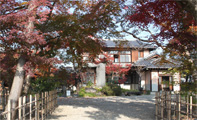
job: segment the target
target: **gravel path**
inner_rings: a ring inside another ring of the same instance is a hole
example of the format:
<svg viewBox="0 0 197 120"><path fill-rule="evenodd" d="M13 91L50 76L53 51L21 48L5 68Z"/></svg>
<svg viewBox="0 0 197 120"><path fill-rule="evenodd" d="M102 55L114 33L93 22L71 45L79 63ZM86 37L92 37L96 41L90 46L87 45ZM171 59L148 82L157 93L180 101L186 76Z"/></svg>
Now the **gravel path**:
<svg viewBox="0 0 197 120"><path fill-rule="evenodd" d="M58 98L58 103L59 105L51 116L49 116L47 120L154 120L155 118L154 116L155 112L154 99L154 95L144 95L140 96L128 96L112 97L92 98L70 98L62 97Z"/></svg>

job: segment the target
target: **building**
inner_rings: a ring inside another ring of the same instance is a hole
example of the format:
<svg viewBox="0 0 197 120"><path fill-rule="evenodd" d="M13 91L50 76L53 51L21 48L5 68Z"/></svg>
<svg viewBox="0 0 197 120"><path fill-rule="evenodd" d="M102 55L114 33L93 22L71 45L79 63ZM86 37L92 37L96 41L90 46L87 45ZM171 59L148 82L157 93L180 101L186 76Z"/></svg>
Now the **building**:
<svg viewBox="0 0 197 120"><path fill-rule="evenodd" d="M166 72L168 69L174 66L174 64L164 63L166 64L161 65L159 61L160 59L159 55L155 53L156 47L152 45L143 43L143 42L135 40L136 41L105 41L106 45L103 49L104 52L97 57L100 58L104 58L103 54L107 54L111 57L113 58L113 64L123 65L121 66L125 68L128 64L132 66L126 76L126 80L123 85L122 83L121 86L122 88L129 89L137 89L141 88L144 90L152 91L167 90L173 90L177 91L181 88L174 83L179 83L180 79L179 74L172 75ZM88 65L87 71L83 73L83 77L85 82L91 81L93 83L97 86L103 87L101 86L103 86L108 82L106 74L106 68L105 63L94 64L94 63L89 62ZM84 60L87 60L88 56L87 52L85 55L84 53ZM115 78L118 79L120 78Z"/></svg>

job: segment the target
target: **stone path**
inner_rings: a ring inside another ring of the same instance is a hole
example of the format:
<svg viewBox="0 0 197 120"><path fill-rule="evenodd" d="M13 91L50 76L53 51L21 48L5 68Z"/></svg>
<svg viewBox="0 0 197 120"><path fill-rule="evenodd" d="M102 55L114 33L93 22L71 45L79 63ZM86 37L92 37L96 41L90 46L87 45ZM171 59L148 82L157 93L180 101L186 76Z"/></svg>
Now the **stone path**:
<svg viewBox="0 0 197 120"><path fill-rule="evenodd" d="M144 95L140 96L127 96L113 97L93 98L70 98L62 97L58 98L58 103L59 105L51 116L49 116L47 120L154 120L155 118L154 113L155 115L154 96L155 95Z"/></svg>

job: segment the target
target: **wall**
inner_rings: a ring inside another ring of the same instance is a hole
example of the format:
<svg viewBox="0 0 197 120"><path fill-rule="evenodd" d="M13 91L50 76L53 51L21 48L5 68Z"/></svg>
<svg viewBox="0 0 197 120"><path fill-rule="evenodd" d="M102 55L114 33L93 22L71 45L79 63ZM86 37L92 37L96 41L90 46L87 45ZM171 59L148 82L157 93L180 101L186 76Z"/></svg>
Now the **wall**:
<svg viewBox="0 0 197 120"><path fill-rule="evenodd" d="M173 80L175 83L173 87L173 90L176 91L180 91L180 74L179 73L175 73L173 76Z"/></svg>
<svg viewBox="0 0 197 120"><path fill-rule="evenodd" d="M131 90L138 90L138 84L131 84L130 87Z"/></svg>
<svg viewBox="0 0 197 120"><path fill-rule="evenodd" d="M151 72L151 78L152 86L152 90L150 91L158 91L158 82L159 76L158 75L158 71L154 70L152 71Z"/></svg>
<svg viewBox="0 0 197 120"><path fill-rule="evenodd" d="M144 57L146 57L150 54L149 50L144 50Z"/></svg>
<svg viewBox="0 0 197 120"><path fill-rule="evenodd" d="M145 74L145 79L146 77L145 83L146 81L145 90L150 90L150 71L146 71Z"/></svg>
<svg viewBox="0 0 197 120"><path fill-rule="evenodd" d="M131 86L127 84L120 84L120 87L124 89L130 90L131 88Z"/></svg>
<svg viewBox="0 0 197 120"><path fill-rule="evenodd" d="M96 86L101 87L105 85L106 83L106 73L104 72L106 72L105 68L105 64L103 63L101 63L97 66L96 71Z"/></svg>
<svg viewBox="0 0 197 120"><path fill-rule="evenodd" d="M144 73L140 73L142 74L141 79L141 86L143 89L144 91L145 89L145 72L142 72Z"/></svg>
<svg viewBox="0 0 197 120"><path fill-rule="evenodd" d="M132 62L134 62L138 60L138 50L132 50Z"/></svg>
<svg viewBox="0 0 197 120"><path fill-rule="evenodd" d="M81 77L83 78L81 78L84 83L86 83L90 81L90 82L95 83L95 76L96 72L95 74L95 68L91 68L87 69L87 71L81 74Z"/></svg>

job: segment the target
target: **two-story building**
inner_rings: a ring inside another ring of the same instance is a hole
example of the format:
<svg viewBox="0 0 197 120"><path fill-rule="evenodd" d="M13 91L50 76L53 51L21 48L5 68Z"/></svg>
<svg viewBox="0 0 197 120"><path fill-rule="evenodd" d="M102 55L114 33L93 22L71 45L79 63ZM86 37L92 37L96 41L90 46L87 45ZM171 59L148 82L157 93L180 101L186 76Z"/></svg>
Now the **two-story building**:
<svg viewBox="0 0 197 120"><path fill-rule="evenodd" d="M128 89L136 89L143 88L143 90L156 91L158 91L164 89L176 90L176 91L180 89L180 88L181 87L170 84L171 83L178 83L180 80L179 74L173 75L165 73L168 69L174 66L174 64L166 64L161 65L159 61L160 60L159 55L155 53L156 48L155 46L146 44L140 41L135 40L133 41L105 41L105 46L103 49L104 53L106 53L111 57L113 58L113 64L121 64L123 68L124 67L129 64L132 66L127 75L126 76L127 78L123 85L121 83L121 87ZM83 81L87 82L90 81L96 85L101 87L105 85L107 81L105 63L96 64L92 63L88 63L88 67L86 72L82 74L84 79ZM88 54L84 54L84 60L87 60L88 56ZM105 56L101 54L97 57L102 58ZM174 82L171 81L176 81Z"/></svg>

